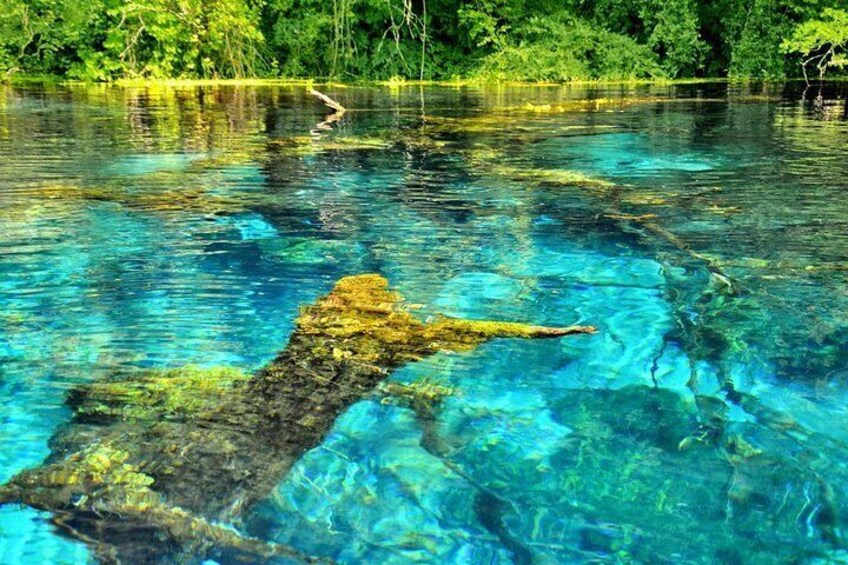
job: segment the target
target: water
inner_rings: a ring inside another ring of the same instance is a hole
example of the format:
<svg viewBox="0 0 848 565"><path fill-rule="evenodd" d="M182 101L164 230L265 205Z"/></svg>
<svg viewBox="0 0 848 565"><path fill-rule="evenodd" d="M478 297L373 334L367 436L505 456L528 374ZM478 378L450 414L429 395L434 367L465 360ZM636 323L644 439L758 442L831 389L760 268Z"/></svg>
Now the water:
<svg viewBox="0 0 848 565"><path fill-rule="evenodd" d="M403 404L376 397L351 406L322 445L308 452L266 501L251 509L238 529L343 563L764 563L848 561L844 523L848 515L848 235L848 113L845 84L826 85L819 103L797 85L474 88L348 88L327 90L351 110L329 130L317 127L327 112L297 87L148 88L0 86L0 480L37 465L50 453L49 437L69 421L63 398L70 387L127 371L188 365L259 368L283 348L300 306L310 303L343 275L377 271L422 309L421 313L557 324L592 323L600 334L557 341L500 340L461 355L437 355L392 374L396 382L430 381L452 389L428 424ZM8 504L0 509L0 555L3 563L77 563L94 559L83 543L57 534L49 514ZM446 448L436 453L421 440L428 425Z"/></svg>

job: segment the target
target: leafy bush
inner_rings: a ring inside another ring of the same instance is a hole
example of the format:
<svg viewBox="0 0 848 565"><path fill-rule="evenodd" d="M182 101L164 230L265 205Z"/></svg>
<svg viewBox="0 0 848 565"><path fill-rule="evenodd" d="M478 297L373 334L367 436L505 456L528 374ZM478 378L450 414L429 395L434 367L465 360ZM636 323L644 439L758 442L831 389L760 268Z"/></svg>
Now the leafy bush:
<svg viewBox="0 0 848 565"><path fill-rule="evenodd" d="M848 11L827 8L823 11L821 19L811 20L797 26L790 37L783 42L781 46L784 52L801 54L802 59L801 63L807 78L807 67L814 65L821 78L829 67L843 67L848 66Z"/></svg>
<svg viewBox="0 0 848 565"><path fill-rule="evenodd" d="M544 81L565 81L585 79L627 79L660 77L665 75L656 55L646 46L640 45L630 38L623 35L596 28L581 20L563 21L534 18L516 32L517 40L484 57L477 72L482 76L511 80Z"/></svg>
<svg viewBox="0 0 848 565"><path fill-rule="evenodd" d="M740 32L739 38L732 51L729 74L735 77L748 77L772 79L785 77L785 59L780 50L781 40L790 32L791 24L786 15L780 11L777 0L753 0Z"/></svg>

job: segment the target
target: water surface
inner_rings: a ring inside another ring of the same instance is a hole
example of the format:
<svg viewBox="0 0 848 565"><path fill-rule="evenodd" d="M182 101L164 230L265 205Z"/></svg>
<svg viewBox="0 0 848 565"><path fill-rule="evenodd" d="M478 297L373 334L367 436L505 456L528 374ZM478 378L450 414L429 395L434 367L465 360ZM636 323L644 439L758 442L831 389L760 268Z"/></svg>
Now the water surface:
<svg viewBox="0 0 848 565"><path fill-rule="evenodd" d="M64 396L70 387L127 371L188 365L259 368L284 347L299 307L316 299L344 275L377 271L428 314L599 326L599 335L555 342L496 341L469 354L436 356L391 375L402 383L428 380L454 390L439 407L434 429L448 452L434 453L422 444L423 423L404 405L376 397L351 406L322 445L309 452L238 528L343 563L827 563L848 561L843 523L848 517L848 152L848 110L844 83L802 93L800 85L708 85L502 88L348 88L327 90L351 109L342 120L320 127L327 111L296 86L159 88L1 86L0 96L0 482L50 455L49 437L69 421ZM0 509L0 559L5 563L77 563L92 559L84 544L57 535L47 514L8 505Z"/></svg>

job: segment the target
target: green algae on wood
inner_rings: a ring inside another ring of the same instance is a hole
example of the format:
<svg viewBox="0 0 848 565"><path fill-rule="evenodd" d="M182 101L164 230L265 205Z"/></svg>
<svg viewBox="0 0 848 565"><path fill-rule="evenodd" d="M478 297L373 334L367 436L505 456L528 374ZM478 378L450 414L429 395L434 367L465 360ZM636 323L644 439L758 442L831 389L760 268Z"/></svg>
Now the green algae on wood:
<svg viewBox="0 0 848 565"><path fill-rule="evenodd" d="M70 392L68 400L78 418L89 417L93 419L105 417L128 419L141 419L175 417L194 417L214 411L236 385L250 377L238 369L225 367L207 368L188 366L182 368L144 372L137 377L107 382L98 382L74 389Z"/></svg>
<svg viewBox="0 0 848 565"><path fill-rule="evenodd" d="M54 513L54 522L67 534L87 542L101 561L148 562L199 562L208 557L260 561L279 554L310 562L293 549L241 535L236 529L245 510L268 495L303 453L321 443L338 417L347 407L371 394L391 372L405 364L439 352L464 352L494 338L551 338L596 332L592 326L546 327L507 322L463 320L441 317L427 323L413 316L401 297L380 275L370 274L341 278L330 293L302 309L286 349L252 378L231 369L201 369L194 367L148 373L122 381L99 382L73 390L68 400L75 413L70 424L52 439L52 454L42 466L22 472L0 489L0 503L18 502ZM437 402L445 390L424 388L416 392L397 390L414 404Z"/></svg>
<svg viewBox="0 0 848 565"><path fill-rule="evenodd" d="M615 184L609 181L587 175L578 171L557 169L541 169L498 166L493 170L496 174L508 177L514 180L524 180L555 185L572 186L572 185L590 188L607 189L614 188Z"/></svg>
<svg viewBox="0 0 848 565"><path fill-rule="evenodd" d="M535 167L521 167L513 166L503 163L504 156L500 151L489 149L475 149L469 153L469 161L480 169L483 174L506 178L519 182L527 182L535 184L543 184L567 186L575 186L599 191L603 193L616 187L615 183L604 179L591 176L578 171L559 169L550 169Z"/></svg>
<svg viewBox="0 0 848 565"><path fill-rule="evenodd" d="M324 136L295 136L275 139L270 143L274 147L298 156L315 155L324 152L372 150L386 150L399 140L391 137L347 135L336 135Z"/></svg>

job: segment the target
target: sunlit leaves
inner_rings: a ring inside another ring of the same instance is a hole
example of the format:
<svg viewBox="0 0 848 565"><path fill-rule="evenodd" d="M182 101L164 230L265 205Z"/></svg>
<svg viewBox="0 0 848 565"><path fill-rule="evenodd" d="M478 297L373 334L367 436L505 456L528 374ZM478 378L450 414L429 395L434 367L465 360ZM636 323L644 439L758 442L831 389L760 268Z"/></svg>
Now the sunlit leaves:
<svg viewBox="0 0 848 565"><path fill-rule="evenodd" d="M802 73L799 64L806 60L823 75L825 70L845 66L845 10L836 10L844 0L570 0L475 0L459 3L443 0L0 0L0 73L56 74L84 80L108 80L116 78L225 78L260 77L358 79L483 77L522 80L624 79L665 77L724 76L776 78Z"/></svg>
<svg viewBox="0 0 848 565"><path fill-rule="evenodd" d="M791 36L783 42L782 47L783 51L800 53L803 58L802 64L806 70L807 65L815 64L821 77L829 67L839 67L847 65L846 50L848 50L848 11L826 8L822 13L822 18L808 21L801 24L795 28Z"/></svg>

